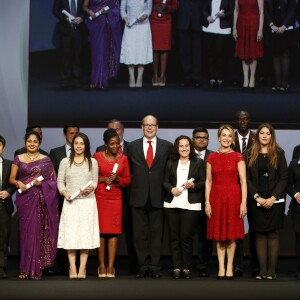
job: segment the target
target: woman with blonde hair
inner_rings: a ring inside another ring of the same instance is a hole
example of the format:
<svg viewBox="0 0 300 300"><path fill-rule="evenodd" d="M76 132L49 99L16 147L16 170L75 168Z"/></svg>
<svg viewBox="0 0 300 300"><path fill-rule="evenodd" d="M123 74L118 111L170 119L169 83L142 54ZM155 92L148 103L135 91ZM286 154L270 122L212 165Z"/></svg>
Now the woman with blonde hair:
<svg viewBox="0 0 300 300"><path fill-rule="evenodd" d="M235 249L235 239L244 239L244 226L243 217L247 214L246 203L247 194L246 173L246 169L243 154L233 151L234 143L234 129L229 125L222 125L218 131L218 138L220 145L219 150L209 155L207 160L206 171L205 200L205 210L208 217L207 235L208 239L216 239L217 253L219 265L218 279L233 279L233 261ZM227 265L225 269L225 257L227 254Z"/></svg>
<svg viewBox="0 0 300 300"><path fill-rule="evenodd" d="M256 277L257 280L266 279L272 280L276 278L275 270L277 262L279 247L279 239L278 230L283 227L286 191L288 175L287 163L283 151L276 142L275 132L273 126L265 122L258 127L251 150L247 156L247 173L248 195L249 211L252 227L256 234L256 249L260 269L260 273Z"/></svg>

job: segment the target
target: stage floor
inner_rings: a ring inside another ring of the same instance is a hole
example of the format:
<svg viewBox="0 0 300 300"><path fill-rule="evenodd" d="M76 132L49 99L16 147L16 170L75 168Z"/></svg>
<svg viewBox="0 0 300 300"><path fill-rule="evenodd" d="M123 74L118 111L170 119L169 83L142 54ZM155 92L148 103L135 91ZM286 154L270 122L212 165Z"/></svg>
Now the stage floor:
<svg viewBox="0 0 300 300"><path fill-rule="evenodd" d="M57 299L99 299L103 300L114 299L147 299L151 300L172 299L183 299L187 300L192 299L232 299L299 299L300 289L300 281L293 276L296 268L296 258L280 258L278 266L278 278L273 281L258 281L251 277L247 266L245 269L243 277L236 278L233 280L217 280L216 275L217 261L214 257L210 270L210 276L206 278L202 278L198 277L196 272L191 280L187 280L183 279L177 280L172 279L170 275L170 258L166 257L162 259L163 270L162 271L162 278L158 279L147 278L143 279L137 279L132 275L127 274L127 257L118 257L116 264L116 279L98 279L96 275L97 273L97 261L96 257L90 257L88 264L88 275L86 280L69 280L67 276L44 276L41 281L27 280L22 281L17 278L18 272L18 257L9 257L8 280L0 280L0 295L1 299ZM246 259L245 266L249 265L248 259Z"/></svg>
<svg viewBox="0 0 300 300"><path fill-rule="evenodd" d="M285 93L272 91L270 82L258 82L255 91L243 90L239 85L234 85L231 80L227 78L227 84L222 90L210 90L205 79L201 87L182 87L180 83L180 76L172 74L172 68L170 64L166 87L151 87L151 65L146 67L143 89L132 89L128 87L127 71L125 65L121 66L119 79L111 83L107 90L89 90L88 85L88 72L83 80L84 86L79 89L72 88L66 89L60 87L56 53L52 52L33 54L30 57L28 123L33 124L39 124L43 127L61 127L70 122L76 122L82 127L93 128L106 127L108 119L117 118L122 120L127 128L140 127L142 117L148 114L154 114L159 120L160 128L193 128L200 125L210 128L217 128L223 123L234 124L236 110L248 110L252 118L252 125L256 128L261 122L270 122L278 129L300 129L299 108L300 84L299 78L292 80L290 90Z"/></svg>

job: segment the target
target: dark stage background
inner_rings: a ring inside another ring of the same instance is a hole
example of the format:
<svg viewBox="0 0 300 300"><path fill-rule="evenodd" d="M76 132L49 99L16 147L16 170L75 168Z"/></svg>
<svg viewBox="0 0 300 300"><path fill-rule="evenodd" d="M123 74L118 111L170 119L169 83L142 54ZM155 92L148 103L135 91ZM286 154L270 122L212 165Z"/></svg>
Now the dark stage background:
<svg viewBox="0 0 300 300"><path fill-rule="evenodd" d="M170 55L167 76L167 86L163 88L151 87L152 65L147 65L143 89L128 89L127 67L122 64L118 79L112 82L107 90L100 90L92 91L88 89L90 65L88 38L85 45L83 82L85 86L81 89L59 89L60 78L59 73L60 60L56 18L51 13L53 0L42 1L31 0L30 36L29 96L28 123L38 123L45 127L60 127L64 124L75 120L83 127L105 127L108 120L117 117L125 122L125 127L139 127L141 118L147 114L153 114L159 118L160 127L171 128L192 128L200 124L204 125L210 128L216 128L222 123L232 123L232 118L237 110L244 109L249 111L253 120L253 127L262 122L270 122L277 128L300 129L299 108L300 77L298 71L300 67L300 52L296 40L292 57L291 72L291 87L288 93L275 93L271 91L272 77L272 67L268 58L259 61L256 80L257 88L252 92L245 92L240 88L242 75L241 61L232 58L227 61L226 87L219 91L210 91L207 86L205 53L203 53L203 85L199 88L187 88L180 85L182 81L182 74L179 59L176 25L176 13L174 17L173 49ZM268 48L266 43L266 58L268 54ZM233 52L233 42L229 51Z"/></svg>

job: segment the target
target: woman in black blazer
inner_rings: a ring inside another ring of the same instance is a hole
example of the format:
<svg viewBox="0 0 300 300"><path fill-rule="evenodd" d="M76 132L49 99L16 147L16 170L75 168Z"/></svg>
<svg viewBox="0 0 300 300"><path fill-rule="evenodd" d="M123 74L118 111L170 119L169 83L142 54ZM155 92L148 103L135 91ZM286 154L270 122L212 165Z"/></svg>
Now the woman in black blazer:
<svg viewBox="0 0 300 300"><path fill-rule="evenodd" d="M286 188L288 177L287 163L283 151L276 142L274 127L267 123L263 123L258 127L253 144L247 156L247 174L248 196L248 206L249 204L248 216L251 220L252 228L256 235L256 250L260 268L260 272L256 277L257 280L266 279L272 280L276 278L275 271L278 257L279 245L279 237L278 232L283 226L284 214L285 206Z"/></svg>
<svg viewBox="0 0 300 300"><path fill-rule="evenodd" d="M201 203L203 199L205 179L205 166L203 160L197 159L191 139L186 136L179 136L174 143L173 152L170 160L167 162L163 184L166 191L164 206L170 237L171 245L171 251L174 270L173 271L173 279L180 279L182 269L184 278L189 279L191 278L190 270L192 258L193 238L197 221L199 217L201 208Z"/></svg>
<svg viewBox="0 0 300 300"><path fill-rule="evenodd" d="M270 43L270 50L272 55L275 81L275 83L272 87L272 91L285 91L289 89L288 82L290 59L290 52L293 45L293 38L295 22L295 18L296 0L265 0L265 23L267 30L267 38Z"/></svg>
<svg viewBox="0 0 300 300"><path fill-rule="evenodd" d="M289 208L291 215L292 219L293 227L295 234L296 243L297 265L297 277L300 281L300 154L298 158L292 160L288 168L288 180L287 191L289 195L292 199Z"/></svg>
<svg viewBox="0 0 300 300"><path fill-rule="evenodd" d="M204 33L206 53L208 59L209 79L210 88L222 88L223 84L224 70L224 66L228 60L229 54L231 35L231 30L233 23L234 0L206 0L203 7L203 27L202 29Z"/></svg>

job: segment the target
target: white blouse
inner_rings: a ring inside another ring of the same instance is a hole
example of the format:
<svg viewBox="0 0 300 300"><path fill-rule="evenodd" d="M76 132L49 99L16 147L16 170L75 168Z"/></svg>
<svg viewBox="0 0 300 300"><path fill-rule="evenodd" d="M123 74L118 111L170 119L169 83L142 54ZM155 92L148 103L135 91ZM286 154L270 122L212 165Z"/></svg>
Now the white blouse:
<svg viewBox="0 0 300 300"><path fill-rule="evenodd" d="M202 27L203 32L213 33L218 34L222 34L226 35L231 34L231 28L220 28L220 18L216 18L216 19L213 23L209 23L208 27ZM215 16L220 10L221 2L221 0L212 0L212 5L211 16Z"/></svg>
<svg viewBox="0 0 300 300"><path fill-rule="evenodd" d="M200 211L201 209L201 203L189 203L188 198L188 190L184 189L180 195L176 197L173 197L173 199L170 203L168 202L164 202L164 207L167 208L177 208L191 210ZM178 188L182 186L189 179L188 177L190 164L190 160L186 165L184 165L179 161L177 169L177 182L176 187Z"/></svg>

